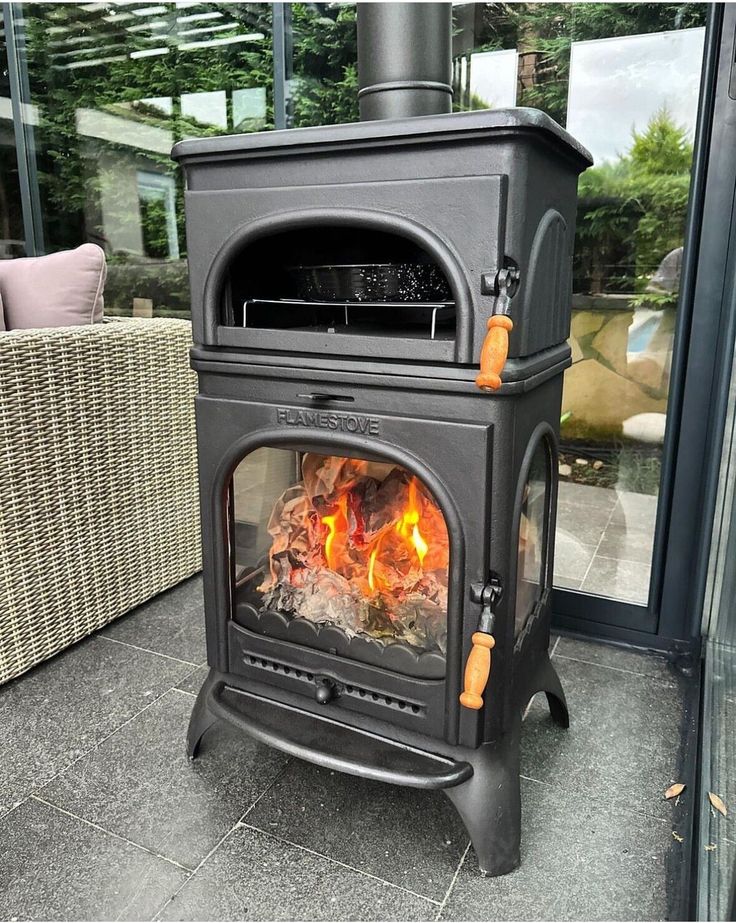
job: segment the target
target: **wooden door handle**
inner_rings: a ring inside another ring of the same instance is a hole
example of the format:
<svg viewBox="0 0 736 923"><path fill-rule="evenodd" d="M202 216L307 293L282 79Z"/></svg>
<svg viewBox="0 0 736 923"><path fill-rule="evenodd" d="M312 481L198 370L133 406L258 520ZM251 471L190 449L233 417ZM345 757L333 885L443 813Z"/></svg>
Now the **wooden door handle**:
<svg viewBox="0 0 736 923"><path fill-rule="evenodd" d="M513 328L513 321L508 315L498 314L490 317L487 323L487 332L482 346L480 358L480 371L475 381L480 389L486 391L496 391L502 383L500 375L504 368L508 354L508 342L509 334Z"/></svg>
<svg viewBox="0 0 736 923"><path fill-rule="evenodd" d="M491 651L495 645L495 640L493 636L484 632L477 631L472 636L472 648L468 656L464 676L464 690L459 698L461 704L469 709L478 710L483 706L483 693L489 680L491 669Z"/></svg>

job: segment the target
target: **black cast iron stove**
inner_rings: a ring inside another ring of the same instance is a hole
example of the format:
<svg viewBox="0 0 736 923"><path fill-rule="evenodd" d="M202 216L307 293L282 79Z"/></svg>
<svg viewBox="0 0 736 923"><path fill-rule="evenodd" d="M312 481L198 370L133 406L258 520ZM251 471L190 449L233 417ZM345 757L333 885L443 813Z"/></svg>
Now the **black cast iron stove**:
<svg viewBox="0 0 736 923"><path fill-rule="evenodd" d="M194 341L192 360L200 381L197 403L207 641L210 672L193 709L188 745L192 758L206 729L220 717L258 740L320 765L381 781L447 792L467 826L484 874L503 875L520 862L519 737L522 711L534 693L545 691L554 720L568 726L565 697L548 655L556 493L556 449L563 372L569 359L570 277L578 174L591 162L588 153L544 114L526 109L421 116L449 103L449 27L445 4L361 4L359 17L382 17L388 36L398 33L393 17L414 16L415 45L444 35L439 72L395 74L389 47L386 62L361 60L361 104L374 118L386 113L419 117L181 142L172 154L184 166Z"/></svg>

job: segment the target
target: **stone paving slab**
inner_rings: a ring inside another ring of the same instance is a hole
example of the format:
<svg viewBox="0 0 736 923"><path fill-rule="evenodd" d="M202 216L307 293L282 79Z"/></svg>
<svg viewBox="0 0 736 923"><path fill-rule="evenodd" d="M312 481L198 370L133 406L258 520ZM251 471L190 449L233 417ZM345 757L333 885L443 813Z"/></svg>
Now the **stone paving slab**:
<svg viewBox="0 0 736 923"><path fill-rule="evenodd" d="M502 879L482 879L462 827L441 794L398 789L330 773L261 748L227 728L215 726L207 733L198 760L190 764L183 756L188 715L204 671L185 662L186 632L180 634L182 661L150 652L98 636L66 652L0 691L0 714L21 716L10 727L11 761L0 764L22 782L11 793L20 802L0 819L0 917L75 920L123 919L504 920L664 919L668 911L666 864L672 854L670 808L661 795L677 768L682 701L679 678L663 658L580 640L561 638L554 655L569 700L572 725L566 733L552 724L542 700L534 701L523 726L522 867ZM45 703L60 700L55 726L43 719ZM182 608L184 620L200 588L190 581L191 599ZM176 615L166 606L165 626Z"/></svg>

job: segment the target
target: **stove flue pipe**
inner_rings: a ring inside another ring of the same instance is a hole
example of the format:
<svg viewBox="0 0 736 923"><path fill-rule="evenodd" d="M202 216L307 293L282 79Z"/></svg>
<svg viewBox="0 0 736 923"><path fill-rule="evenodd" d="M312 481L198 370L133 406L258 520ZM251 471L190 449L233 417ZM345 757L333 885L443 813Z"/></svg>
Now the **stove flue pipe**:
<svg viewBox="0 0 736 923"><path fill-rule="evenodd" d="M358 37L359 103L361 120L402 118L450 112L452 107L451 66L452 44L452 3L427 2L358 2L357 7Z"/></svg>

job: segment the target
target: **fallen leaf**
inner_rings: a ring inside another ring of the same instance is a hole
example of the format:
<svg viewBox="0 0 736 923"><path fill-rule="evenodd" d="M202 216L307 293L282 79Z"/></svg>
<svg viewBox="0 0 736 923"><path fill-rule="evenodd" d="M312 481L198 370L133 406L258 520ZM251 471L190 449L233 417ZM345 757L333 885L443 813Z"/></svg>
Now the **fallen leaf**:
<svg viewBox="0 0 736 923"><path fill-rule="evenodd" d="M672 831L672 835L675 840L680 843L684 841L684 837L680 835L674 831Z"/></svg>
<svg viewBox="0 0 736 923"><path fill-rule="evenodd" d="M712 851L716 849L718 845L714 844L709 844L704 846L705 851Z"/></svg>
<svg viewBox="0 0 736 923"><path fill-rule="evenodd" d="M683 783L675 783L666 790L664 794L665 799L670 799L676 797L682 793L687 786Z"/></svg>
<svg viewBox="0 0 736 923"><path fill-rule="evenodd" d="M721 798L718 795L708 791L708 797L710 802L713 807L724 816L727 816L728 812L725 804Z"/></svg>

